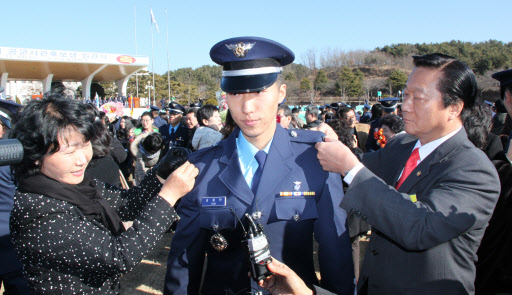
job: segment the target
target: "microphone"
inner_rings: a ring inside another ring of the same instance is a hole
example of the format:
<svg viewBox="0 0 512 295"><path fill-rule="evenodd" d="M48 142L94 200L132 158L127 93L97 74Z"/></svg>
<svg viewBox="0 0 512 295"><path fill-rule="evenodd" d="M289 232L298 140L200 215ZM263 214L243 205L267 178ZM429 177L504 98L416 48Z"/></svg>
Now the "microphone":
<svg viewBox="0 0 512 295"><path fill-rule="evenodd" d="M23 158L24 152L23 147L20 141L16 139L4 139L0 141L0 166L15 164L17 164L21 162Z"/></svg>

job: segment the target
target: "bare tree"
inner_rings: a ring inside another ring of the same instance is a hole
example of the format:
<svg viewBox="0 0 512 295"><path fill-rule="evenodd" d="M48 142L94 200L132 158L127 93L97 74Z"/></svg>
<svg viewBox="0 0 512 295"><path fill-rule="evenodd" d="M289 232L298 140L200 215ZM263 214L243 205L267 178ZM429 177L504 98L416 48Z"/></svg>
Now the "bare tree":
<svg viewBox="0 0 512 295"><path fill-rule="evenodd" d="M373 91L377 91L382 88L386 87L386 79L384 78L365 78L363 82L363 83L367 98L370 98Z"/></svg>

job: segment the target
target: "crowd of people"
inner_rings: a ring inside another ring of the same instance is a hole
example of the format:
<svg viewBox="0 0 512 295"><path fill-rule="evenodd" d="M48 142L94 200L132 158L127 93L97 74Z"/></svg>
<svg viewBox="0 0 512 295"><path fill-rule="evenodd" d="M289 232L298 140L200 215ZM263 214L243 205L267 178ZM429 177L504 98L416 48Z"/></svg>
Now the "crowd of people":
<svg viewBox="0 0 512 295"><path fill-rule="evenodd" d="M220 41L209 51L213 61L223 67L222 90L226 92L227 111L224 123L217 106L194 104L185 107L174 101L160 108L153 106L137 118L107 116L91 103L82 103L57 90L23 106L0 100L1 138L18 139L24 150L22 162L0 167L0 261L0 279L7 294L118 294L120 277L134 268L165 232L174 231L163 289L164 294L422 294L512 294L512 263L510 229L512 178L510 139L512 107L512 69L493 75L501 84L501 96L495 103L483 102L478 96L475 75L465 63L440 53L413 57L414 68L406 83L403 100L389 96L372 105L365 103L362 112L343 102L291 108L284 103L287 89L281 69L294 61L294 53L284 45L265 38L240 37ZM364 262L360 263L360 237L369 236ZM313 239L318 243L318 267L314 266ZM305 111L305 122L299 117L299 111Z"/></svg>

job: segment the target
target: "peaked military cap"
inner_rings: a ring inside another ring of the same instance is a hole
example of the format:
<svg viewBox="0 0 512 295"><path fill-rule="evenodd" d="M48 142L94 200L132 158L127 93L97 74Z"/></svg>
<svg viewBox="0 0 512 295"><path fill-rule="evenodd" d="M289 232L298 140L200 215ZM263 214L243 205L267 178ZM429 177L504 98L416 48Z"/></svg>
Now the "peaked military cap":
<svg viewBox="0 0 512 295"><path fill-rule="evenodd" d="M171 113L175 113L184 114L185 112L185 108L181 105L175 102L171 102L170 104L169 102L169 112Z"/></svg>
<svg viewBox="0 0 512 295"><path fill-rule="evenodd" d="M214 45L210 51L210 56L213 61L223 67L221 86L222 90L229 93L245 93L261 91L270 87L276 82L279 73L283 71L282 67L293 62L295 58L294 54L290 49L279 43L268 39L257 37L237 37L224 40Z"/></svg>
<svg viewBox="0 0 512 295"><path fill-rule="evenodd" d="M493 74L492 77L493 78L499 81L500 85L501 93L502 100L504 97L504 91L506 86L512 85L512 69L508 69L510 70L501 71Z"/></svg>
<svg viewBox="0 0 512 295"><path fill-rule="evenodd" d="M202 105L202 103L191 103L190 106L192 108L200 108Z"/></svg>
<svg viewBox="0 0 512 295"><path fill-rule="evenodd" d="M395 111L399 101L399 98L395 97L386 97L388 98L384 98L378 101L382 106L384 111L388 113L393 112Z"/></svg>
<svg viewBox="0 0 512 295"><path fill-rule="evenodd" d="M155 106L151 105L150 108L152 111L158 111L161 109Z"/></svg>
<svg viewBox="0 0 512 295"><path fill-rule="evenodd" d="M364 104L364 108L371 109L372 107L372 106L366 103Z"/></svg>
<svg viewBox="0 0 512 295"><path fill-rule="evenodd" d="M11 127L10 121L11 121L13 114L14 114L18 111L21 106L20 104L15 103L15 102L2 99L0 99L0 119L5 126L10 129Z"/></svg>

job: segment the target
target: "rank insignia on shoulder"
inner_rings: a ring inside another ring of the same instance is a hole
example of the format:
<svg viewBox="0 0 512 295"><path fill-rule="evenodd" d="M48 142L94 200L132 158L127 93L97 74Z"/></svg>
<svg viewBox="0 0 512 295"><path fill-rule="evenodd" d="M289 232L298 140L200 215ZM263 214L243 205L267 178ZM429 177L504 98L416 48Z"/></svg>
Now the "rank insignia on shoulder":
<svg viewBox="0 0 512 295"><path fill-rule="evenodd" d="M224 196L220 197L203 197L202 200L201 206L204 207L224 206L226 206L226 197Z"/></svg>

